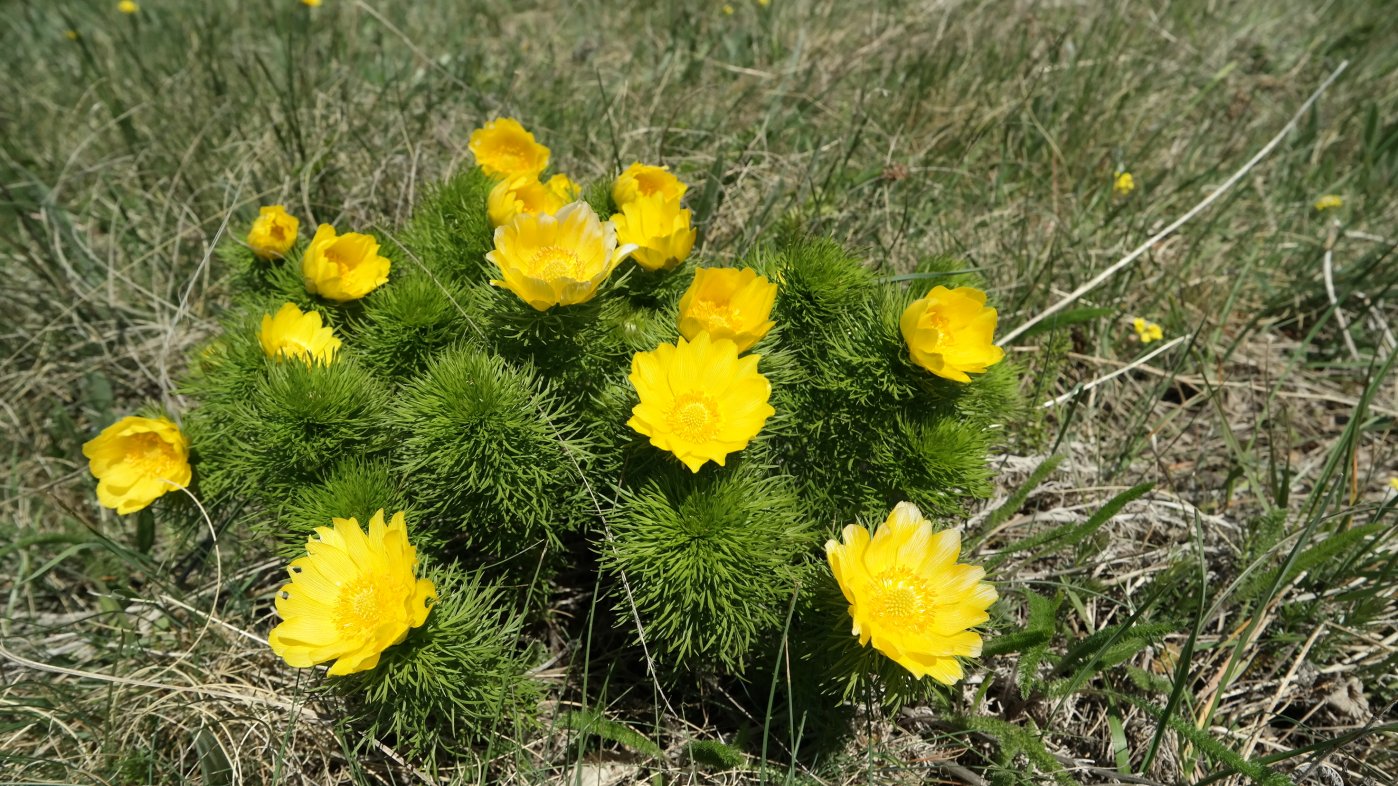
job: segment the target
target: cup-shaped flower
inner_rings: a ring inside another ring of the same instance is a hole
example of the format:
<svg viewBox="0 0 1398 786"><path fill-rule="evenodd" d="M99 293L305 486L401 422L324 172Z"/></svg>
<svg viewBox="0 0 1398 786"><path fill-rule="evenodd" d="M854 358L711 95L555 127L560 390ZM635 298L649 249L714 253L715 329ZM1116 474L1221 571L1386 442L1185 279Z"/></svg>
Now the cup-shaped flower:
<svg viewBox="0 0 1398 786"><path fill-rule="evenodd" d="M268 641L273 651L293 667L304 668L334 660L327 673L335 677L375 668L384 650L405 640L410 629L422 626L437 595L431 580L415 578L416 550L410 545L403 512L396 513L386 525L382 509L370 519L367 535L356 519L333 518L333 527L316 527L316 535L308 539L307 555L289 563L291 581L280 588L274 605L283 621L270 632Z"/></svg>
<svg viewBox="0 0 1398 786"><path fill-rule="evenodd" d="M982 639L971 628L988 620L987 608L998 598L994 586L984 581L982 567L958 563L961 536L954 529L936 532L914 504L902 501L872 535L864 526L850 525L843 528L842 541L830 540L824 545L831 569L849 605L853 634L859 637L861 647L869 644L920 679L925 675L950 686L964 675L958 657L975 657L981 653Z"/></svg>
<svg viewBox="0 0 1398 786"><path fill-rule="evenodd" d="M691 211L681 208L678 198L668 198L658 193L632 200L621 207L622 212L612 216L619 242L633 244L638 247L631 257L644 268L652 272L674 268L688 257L697 236L691 222Z"/></svg>
<svg viewBox="0 0 1398 786"><path fill-rule="evenodd" d="M693 281L679 302L679 331L686 338L692 340L705 331L714 339L732 339L740 353L750 350L775 324L770 318L778 287L753 269L705 268L697 270Z"/></svg>
<svg viewBox="0 0 1398 786"><path fill-rule="evenodd" d="M98 479L97 494L99 503L123 515L142 510L163 494L187 486L192 476L189 460L189 443L176 424L165 418L151 418L127 416L103 430L98 436L84 444L83 453L89 460L90 471Z"/></svg>
<svg viewBox="0 0 1398 786"><path fill-rule="evenodd" d="M913 361L937 376L964 383L970 382L969 373L982 373L1004 357L1003 350L992 342L997 320L997 310L985 306L986 292L970 287L947 288L937 285L924 297L910 304L901 316L900 327Z"/></svg>
<svg viewBox="0 0 1398 786"><path fill-rule="evenodd" d="M613 201L619 209L637 198L654 194L661 194L667 199L679 200L686 192L687 186L677 178L664 166L647 165L637 162L631 165L619 175L613 186L612 193Z"/></svg>
<svg viewBox="0 0 1398 786"><path fill-rule="evenodd" d="M297 238L299 227L299 220L288 213L283 205L261 206L258 217L252 225L247 238L248 245L259 258L266 259L275 259L283 257L293 246Z"/></svg>
<svg viewBox="0 0 1398 786"><path fill-rule="evenodd" d="M640 398L627 425L646 436L655 447L671 452L696 474L708 460L724 466L727 454L744 449L776 411L770 405L771 384L757 369L760 355L740 357L736 346L731 340L713 338L702 332L691 342L680 338L676 344L661 344L656 350L635 354L629 378Z"/></svg>
<svg viewBox="0 0 1398 786"><path fill-rule="evenodd" d="M602 222L586 203L580 201L569 204L553 214L518 214L508 224L495 228L494 249L485 257L499 269L502 278L490 281L494 285L509 289L536 310L545 311L554 306L582 303L591 299L602 282L635 247L627 245L618 246L615 228L610 222Z"/></svg>
<svg viewBox="0 0 1398 786"><path fill-rule="evenodd" d="M471 132L468 145L478 165L488 177L510 179L520 177L536 178L547 167L550 156L550 149L536 142L534 136L513 118L498 118Z"/></svg>
<svg viewBox="0 0 1398 786"><path fill-rule="evenodd" d="M266 355L271 358L297 357L309 364L318 363L329 364L342 344L329 326L323 326L321 315L316 311L303 312L293 303L287 302L278 311L275 316L264 313L259 333L259 340Z"/></svg>
<svg viewBox="0 0 1398 786"><path fill-rule="evenodd" d="M492 227L504 225L519 213L535 214L556 212L566 205L578 199L580 192L579 186L565 175L557 173L546 182L542 182L535 177L521 177L499 181L488 194L487 211Z"/></svg>
<svg viewBox="0 0 1398 786"><path fill-rule="evenodd" d="M370 235L352 232L339 235L330 224L320 224L302 258L302 271L307 291L333 301L343 302L361 298L388 281L391 260L379 255L379 242Z"/></svg>

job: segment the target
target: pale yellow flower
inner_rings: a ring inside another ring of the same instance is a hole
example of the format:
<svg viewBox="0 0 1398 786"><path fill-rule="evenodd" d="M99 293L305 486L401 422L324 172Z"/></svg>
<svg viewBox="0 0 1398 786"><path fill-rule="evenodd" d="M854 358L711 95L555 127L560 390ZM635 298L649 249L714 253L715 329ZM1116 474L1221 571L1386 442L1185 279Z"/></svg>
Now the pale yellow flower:
<svg viewBox="0 0 1398 786"><path fill-rule="evenodd" d="M265 259L281 258L292 248L298 236L299 222L294 216L290 215L282 205L261 206L258 218L253 222L247 237L247 243L258 257Z"/></svg>
<svg viewBox="0 0 1398 786"><path fill-rule="evenodd" d="M72 29L68 29L64 31L64 36L70 41L78 41L81 37L79 31Z"/></svg>
<svg viewBox="0 0 1398 786"><path fill-rule="evenodd" d="M536 310L544 311L554 306L578 304L592 299L601 283L635 247L626 245L618 246L615 228L610 222L601 222L590 206L580 201L569 204L553 214L518 214L509 223L495 228L494 249L485 257L499 269L502 278L490 281L493 285L509 289Z"/></svg>
<svg viewBox="0 0 1398 786"><path fill-rule="evenodd" d="M721 9L723 14L730 16L734 14L735 10L731 4L724 4Z"/></svg>
<svg viewBox="0 0 1398 786"><path fill-rule="evenodd" d="M914 362L938 376L963 383L970 382L969 373L981 373L1004 358L1003 350L993 343L997 319L997 310L985 306L986 293L973 287L948 288L936 285L925 297L912 303L904 312L900 320L900 328Z"/></svg>
<svg viewBox="0 0 1398 786"><path fill-rule="evenodd" d="M651 272L673 268L685 260L692 250L697 235L691 223L691 211L681 208L678 199L668 199L660 192L629 201L621 207L622 212L611 217L616 227L618 242L637 245L637 249L632 255L633 260Z"/></svg>
<svg viewBox="0 0 1398 786"><path fill-rule="evenodd" d="M779 287L752 269L704 268L696 271L694 280L679 302L679 331L686 339L694 340L701 332L708 332L712 338L733 340L740 353L745 352L758 342L776 324L769 319Z"/></svg>
<svg viewBox="0 0 1398 786"><path fill-rule="evenodd" d="M1331 194L1327 194L1320 197L1315 201L1314 206L1316 211L1324 211L1333 209L1337 209L1343 206L1343 200L1339 195Z"/></svg>
<svg viewBox="0 0 1398 786"><path fill-rule="evenodd" d="M301 0L302 4L308 7L320 7L322 4L322 0Z"/></svg>
<svg viewBox="0 0 1398 786"><path fill-rule="evenodd" d="M580 195L580 187L565 175L559 173L548 180L547 184L534 177L522 177L499 181L490 191L487 200L487 213L493 228L507 223L517 214L555 213L566 205L578 199Z"/></svg>
<svg viewBox="0 0 1398 786"><path fill-rule="evenodd" d="M1115 176L1113 189L1119 196L1125 196L1131 193L1135 188L1135 183L1133 175L1129 172L1125 171L1118 171Z"/></svg>
<svg viewBox="0 0 1398 786"><path fill-rule="evenodd" d="M536 142L534 136L517 121L511 118L499 118L470 133L469 147L478 165L488 177L510 179L520 177L537 177L547 167L550 156L548 148Z"/></svg>
<svg viewBox="0 0 1398 786"><path fill-rule="evenodd" d="M117 10L124 14L136 14L139 10L139 5L133 0L120 0L117 5Z"/></svg>
<svg viewBox="0 0 1398 786"><path fill-rule="evenodd" d="M861 643L875 648L920 679L925 676L951 686L964 676L959 657L977 657L982 651L982 638L970 629L989 620L987 609L998 599L994 586L981 580L985 574L981 567L958 563L961 536L954 529L936 532L914 504L902 501L872 535L861 525L845 526L841 542L831 539L824 545L831 570L849 605L853 633Z"/></svg>
<svg viewBox="0 0 1398 786"><path fill-rule="evenodd" d="M619 175L613 186L612 193L613 201L619 209L637 198L658 193L663 194L666 199L679 200L687 192L687 186L668 171L668 167L648 165L635 162Z"/></svg>
<svg viewBox="0 0 1398 786"><path fill-rule="evenodd" d="M275 315L264 314L259 333L259 340L265 353L269 358L280 359L286 357L300 358L309 364L317 363L330 364L342 344L330 327L322 325L322 316L316 311L302 312L294 303L286 302Z"/></svg>
<svg viewBox="0 0 1398 786"><path fill-rule="evenodd" d="M98 436L83 445L83 455L89 459L90 472L98 479L97 496L102 506L114 509L121 515L139 511L167 492L187 487L192 477L189 461L189 443L176 424L165 418L150 418L127 416L103 430Z"/></svg>
<svg viewBox="0 0 1398 786"><path fill-rule="evenodd" d="M380 243L370 235L352 232L338 235L331 225L321 224L302 257L302 271L307 291L330 300L342 302L361 298L387 282L390 269L390 261L378 253Z"/></svg>
<svg viewBox="0 0 1398 786"><path fill-rule="evenodd" d="M410 630L424 624L437 594L431 580L415 578L416 551L409 541L403 512L396 513L386 526L382 509L370 519L367 535L356 519L333 519L333 527L318 527L307 543L307 555L289 563L291 581L280 588L274 605L283 621L270 632L267 640L273 651L293 667L304 668L334 660L327 673L333 677L374 669L386 649L405 640Z"/></svg>
<svg viewBox="0 0 1398 786"><path fill-rule="evenodd" d="M739 356L736 345L730 340L711 340L708 333L700 333L691 343L682 338L675 344L662 344L655 350L634 355L630 379L640 398L627 425L649 438L652 445L673 454L696 474L708 460L724 467L727 455L745 448L775 411L770 405L771 384L757 369L760 355Z"/></svg>
<svg viewBox="0 0 1398 786"><path fill-rule="evenodd" d="M1132 320L1133 327L1141 343L1144 344L1163 339L1163 330L1159 324L1137 317Z"/></svg>

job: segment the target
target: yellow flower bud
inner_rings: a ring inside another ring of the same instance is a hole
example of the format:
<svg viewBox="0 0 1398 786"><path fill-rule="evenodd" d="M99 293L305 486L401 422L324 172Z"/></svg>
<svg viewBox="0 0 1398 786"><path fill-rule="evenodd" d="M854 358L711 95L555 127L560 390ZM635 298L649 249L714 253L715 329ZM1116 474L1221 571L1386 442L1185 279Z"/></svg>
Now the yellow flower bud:
<svg viewBox="0 0 1398 786"><path fill-rule="evenodd" d="M679 200L687 192L687 186L676 178L665 166L654 166L636 162L631 165L618 177L613 186L612 193L613 201L618 209L640 197L661 193L667 199Z"/></svg>
<svg viewBox="0 0 1398 786"><path fill-rule="evenodd" d="M247 236L247 242L257 256L264 259L281 258L290 250L296 241L299 229L299 221L287 212L284 206L280 205L262 206Z"/></svg>
<svg viewBox="0 0 1398 786"><path fill-rule="evenodd" d="M681 208L678 199L666 198L663 193L654 193L633 200L623 205L619 214L613 215L612 221L616 226L618 242L637 245L637 250L631 255L635 261L650 272L673 268L685 260L692 250L697 235L691 224L691 211Z"/></svg>

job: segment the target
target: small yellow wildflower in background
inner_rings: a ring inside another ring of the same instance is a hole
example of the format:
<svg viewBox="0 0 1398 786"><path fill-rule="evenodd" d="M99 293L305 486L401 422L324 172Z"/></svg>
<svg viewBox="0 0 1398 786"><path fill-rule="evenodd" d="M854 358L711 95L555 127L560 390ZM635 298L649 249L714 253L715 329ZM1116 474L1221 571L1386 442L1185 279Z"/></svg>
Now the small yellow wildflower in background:
<svg viewBox="0 0 1398 786"><path fill-rule="evenodd" d="M299 229L299 221L287 212L284 206L280 205L261 206L258 218L254 221L247 237L247 243L258 257L265 259L281 258L289 251L296 241Z"/></svg>
<svg viewBox="0 0 1398 786"><path fill-rule="evenodd" d="M580 201L569 204L553 214L518 214L509 223L495 228L494 249L485 257L500 270L501 279L490 281L493 285L509 289L536 310L545 311L553 306L578 304L592 299L601 283L635 247L627 245L618 246L615 227L609 222L601 222L590 206Z"/></svg>
<svg viewBox="0 0 1398 786"><path fill-rule="evenodd" d="M73 29L69 29L64 31L64 36L70 41L76 42L80 39L80 35L78 31Z"/></svg>
<svg viewBox="0 0 1398 786"><path fill-rule="evenodd" d="M188 486L193 475L188 460L189 443L176 424L165 418L150 418L127 416L103 430L98 436L83 445L83 455L89 459L90 472L98 479L97 495L100 504L124 515L143 509L167 492Z"/></svg>
<svg viewBox="0 0 1398 786"><path fill-rule="evenodd" d="M1113 189L1117 195L1124 196L1130 194L1135 188L1134 176L1129 171L1120 171L1115 174Z"/></svg>
<svg viewBox="0 0 1398 786"><path fill-rule="evenodd" d="M965 383L971 382L969 373L982 373L1003 358L1004 351L993 343L998 316L996 310L985 306L986 292L969 286L951 289L938 285L924 297L910 304L901 316L900 327L913 361L939 377Z"/></svg>
<svg viewBox="0 0 1398 786"><path fill-rule="evenodd" d="M121 0L117 5L117 10L124 14L136 14L139 10L139 5L133 0Z"/></svg>
<svg viewBox="0 0 1398 786"><path fill-rule="evenodd" d="M259 333L259 341L268 358L279 359L287 357L300 358L308 364L319 363L330 364L341 346L341 341L335 336L332 328L322 325L322 316L316 311L302 312L294 303L286 302L275 315L264 314Z"/></svg>
<svg viewBox="0 0 1398 786"><path fill-rule="evenodd" d="M390 260L378 254L379 242L370 235L352 232L338 235L330 224L320 224L302 258L302 271L307 291L333 301L342 302L361 298L387 282L390 269Z"/></svg>
<svg viewBox="0 0 1398 786"><path fill-rule="evenodd" d="M858 636L862 647L870 644L918 678L928 676L949 686L964 676L958 657L977 657L982 651L982 636L969 629L988 620L987 610L999 597L993 585L980 580L986 575L982 567L958 563L961 536L954 529L935 532L914 504L901 501L872 536L864 526L848 525L842 532L842 542L831 539L824 545L831 570L848 603L853 635Z"/></svg>
<svg viewBox="0 0 1398 786"><path fill-rule="evenodd" d="M273 651L293 667L304 668L334 660L327 673L335 677L375 668L384 650L403 641L411 628L423 626L437 593L431 580L415 578L416 550L410 545L403 512L396 513L386 526L382 508L370 519L367 536L356 519L333 519L333 527L317 527L315 536L308 539L306 556L289 563L291 581L279 590L275 605L283 621L271 631L267 640Z"/></svg>
<svg viewBox="0 0 1398 786"><path fill-rule="evenodd" d="M498 118L471 132L468 145L478 165L488 177L510 179L519 177L536 178L547 167L550 156L548 148L536 142L534 136L517 121L511 118Z"/></svg>
<svg viewBox="0 0 1398 786"><path fill-rule="evenodd" d="M517 214L555 213L566 205L578 199L580 195L580 187L565 175L559 173L548 180L547 184L534 177L522 177L502 180L493 187L488 196L487 205L488 216L493 228L507 223Z"/></svg>
<svg viewBox="0 0 1398 786"><path fill-rule="evenodd" d="M308 7L320 7L322 4L322 0L301 0L302 4Z"/></svg>
<svg viewBox="0 0 1398 786"><path fill-rule="evenodd" d="M676 344L661 344L656 350L635 354L629 378L640 398L627 425L649 438L652 445L673 454L696 474L708 460L724 467L727 455L745 448L775 411L770 405L771 384L757 369L760 355L740 357L735 343L725 339L715 340L702 332L691 342L681 338Z"/></svg>
<svg viewBox="0 0 1398 786"><path fill-rule="evenodd" d="M734 14L735 10L731 4L724 4L721 9L723 14L730 16Z"/></svg>
<svg viewBox="0 0 1398 786"><path fill-rule="evenodd" d="M778 290L777 286L751 268L739 270L728 268L704 268L696 271L693 281L678 303L680 334L691 341L705 331L715 340L726 339L734 342L740 354L750 349L776 324L769 319Z"/></svg>
<svg viewBox="0 0 1398 786"><path fill-rule="evenodd" d="M1133 319L1132 324L1138 338L1142 344L1146 344L1163 339L1163 330L1159 324L1138 317Z"/></svg>
<svg viewBox="0 0 1398 786"><path fill-rule="evenodd" d="M771 0L756 0L758 6L763 7L769 7Z"/></svg>
<svg viewBox="0 0 1398 786"><path fill-rule="evenodd" d="M1321 212L1332 209L1336 209L1343 206L1343 200L1339 195L1333 194L1327 194L1318 198L1314 204L1314 209Z"/></svg>
<svg viewBox="0 0 1398 786"><path fill-rule="evenodd" d="M622 172L614 183L612 191L613 202L620 209L630 202L642 197L658 193L663 194L666 199L680 200L687 191L687 186L674 175L668 171L668 167L649 165L635 162Z"/></svg>
<svg viewBox="0 0 1398 786"><path fill-rule="evenodd" d="M618 242L634 244L638 247L631 257L645 269L653 272L674 268L686 259L692 250L697 234L692 226L691 211L681 208L679 200L666 198L662 192L639 197L623 205L620 213L613 215L611 219L616 228Z"/></svg>
<svg viewBox="0 0 1398 786"><path fill-rule="evenodd" d="M1394 491L1398 491L1398 477L1392 477L1389 481L1389 485Z"/></svg>

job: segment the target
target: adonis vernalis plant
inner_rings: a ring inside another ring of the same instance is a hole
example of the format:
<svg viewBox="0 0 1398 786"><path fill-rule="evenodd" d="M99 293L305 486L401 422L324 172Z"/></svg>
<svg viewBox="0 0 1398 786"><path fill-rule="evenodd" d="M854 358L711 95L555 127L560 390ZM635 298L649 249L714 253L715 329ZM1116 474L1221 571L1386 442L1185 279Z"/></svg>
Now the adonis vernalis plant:
<svg viewBox="0 0 1398 786"><path fill-rule="evenodd" d="M993 340L997 313L955 260L934 260L918 271L943 283L920 293L880 277L834 242L791 235L766 239L734 267L715 267L698 246L685 183L665 166L634 162L609 183L585 188L550 170L551 152L516 120L500 117L470 134L477 166L428 191L392 244L416 264L396 265L380 253L381 237L320 226L310 239L298 240L296 219L277 206L262 209L245 238L219 251L234 268L238 304L219 335L196 355L184 391L195 404L184 416L189 442L171 422L126 418L87 446L101 502L123 513L141 509L170 489L191 485L214 514L237 511L223 534L295 559L273 602L282 619L268 639L290 667L321 667L366 735L391 735L404 750L431 757L487 737L505 715L527 729L546 687L529 676L542 657L544 619L578 658L639 657L670 683L738 685L792 643L789 707L811 718L835 719L853 684L909 699L960 678L979 652L995 591L980 569L960 563L955 524L968 499L989 493L987 453L1017 403L1015 372ZM593 594L616 614L611 634L550 611L550 599Z"/></svg>

